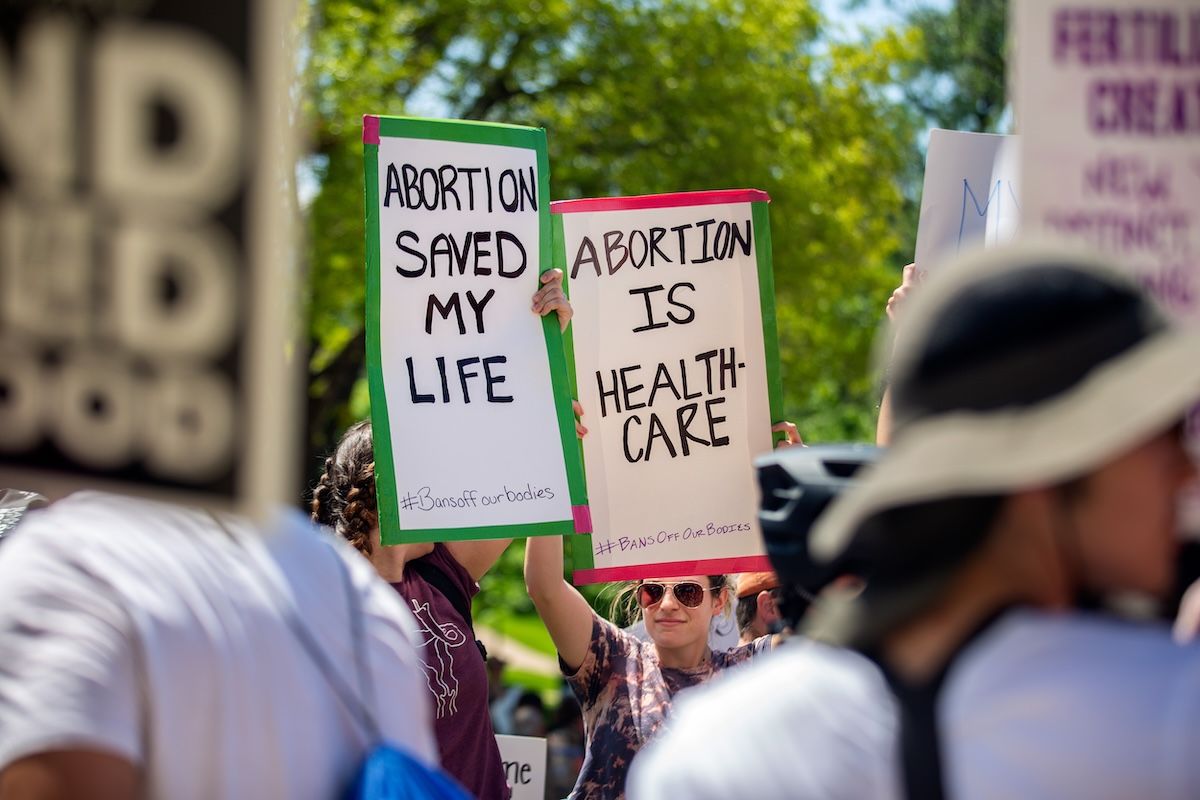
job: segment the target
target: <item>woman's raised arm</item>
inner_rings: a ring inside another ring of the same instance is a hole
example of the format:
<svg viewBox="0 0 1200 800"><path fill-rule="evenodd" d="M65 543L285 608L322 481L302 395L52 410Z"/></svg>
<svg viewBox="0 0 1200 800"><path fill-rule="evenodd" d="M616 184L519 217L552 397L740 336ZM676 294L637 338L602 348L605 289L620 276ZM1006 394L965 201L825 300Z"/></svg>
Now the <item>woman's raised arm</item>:
<svg viewBox="0 0 1200 800"><path fill-rule="evenodd" d="M593 625L593 611L582 595L563 578L562 536L538 536L527 539L524 573L528 592L552 639L560 656L569 669L574 670L581 666L591 644Z"/></svg>

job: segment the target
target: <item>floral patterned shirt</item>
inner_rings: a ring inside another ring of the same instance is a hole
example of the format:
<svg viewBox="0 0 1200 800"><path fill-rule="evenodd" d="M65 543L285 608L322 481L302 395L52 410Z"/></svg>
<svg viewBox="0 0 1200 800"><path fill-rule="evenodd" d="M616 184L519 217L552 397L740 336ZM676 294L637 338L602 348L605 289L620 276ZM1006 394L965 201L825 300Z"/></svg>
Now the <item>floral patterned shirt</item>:
<svg viewBox="0 0 1200 800"><path fill-rule="evenodd" d="M582 770L570 796L571 800L619 800L624 797L626 777L633 757L647 741L658 735L667 723L673 697L677 692L708 680L717 672L740 663L770 647L770 636L764 636L751 643L723 652L711 652L707 662L690 669L661 667L653 643L641 640L594 615L591 647L579 669L571 673L560 659L560 666L583 710L586 736L586 751Z"/></svg>

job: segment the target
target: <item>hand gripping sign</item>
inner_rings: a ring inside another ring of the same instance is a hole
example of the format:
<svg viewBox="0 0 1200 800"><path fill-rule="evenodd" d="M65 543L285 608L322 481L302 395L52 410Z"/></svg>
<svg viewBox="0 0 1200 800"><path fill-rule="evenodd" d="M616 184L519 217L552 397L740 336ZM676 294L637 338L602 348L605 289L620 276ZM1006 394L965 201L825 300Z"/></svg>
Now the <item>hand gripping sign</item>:
<svg viewBox="0 0 1200 800"><path fill-rule="evenodd" d="M544 130L505 125L366 116L364 120L368 276L367 299L368 366L381 528L384 543L561 534L586 528L587 510L564 351L557 316L540 318L530 312L530 300L551 260L546 139Z"/></svg>
<svg viewBox="0 0 1200 800"><path fill-rule="evenodd" d="M557 255L567 276L575 317L569 332L575 377L589 435L582 441L594 530L590 542L572 539L575 583L768 569L755 517L757 494L751 470L752 457L771 448L771 420L779 416L780 396L767 194L754 189L558 202L553 205Z"/></svg>

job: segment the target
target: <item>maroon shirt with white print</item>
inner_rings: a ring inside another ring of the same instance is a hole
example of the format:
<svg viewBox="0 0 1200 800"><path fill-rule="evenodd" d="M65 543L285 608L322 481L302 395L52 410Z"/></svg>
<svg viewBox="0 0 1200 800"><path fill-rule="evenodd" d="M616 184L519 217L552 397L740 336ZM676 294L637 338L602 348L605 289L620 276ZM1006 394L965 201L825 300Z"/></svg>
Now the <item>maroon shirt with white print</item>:
<svg viewBox="0 0 1200 800"><path fill-rule="evenodd" d="M392 583L416 618L422 645L421 661L426 681L433 698L436 739L443 768L480 800L507 800L510 796L489 713L486 664L474 640L471 627L439 589L427 583L415 569L405 568L402 582ZM468 601L478 592L478 586L442 543L437 543L432 552L420 560L444 573Z"/></svg>

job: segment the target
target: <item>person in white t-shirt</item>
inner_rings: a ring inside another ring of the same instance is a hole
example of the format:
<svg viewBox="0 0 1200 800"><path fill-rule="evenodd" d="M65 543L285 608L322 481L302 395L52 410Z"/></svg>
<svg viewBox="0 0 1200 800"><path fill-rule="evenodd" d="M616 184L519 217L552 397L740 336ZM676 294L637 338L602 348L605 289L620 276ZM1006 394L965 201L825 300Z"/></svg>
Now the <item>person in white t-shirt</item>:
<svg viewBox="0 0 1200 800"><path fill-rule="evenodd" d="M813 610L812 636L852 649L800 642L781 649L771 660L680 701L673 730L639 756L630 775L630 798L827 798L1200 798L1200 648L1176 646L1164 624L1132 622L1101 610L1114 592L1163 599L1174 585L1179 497L1197 478L1184 444L1182 419L1200 396L1200 335L1168 324L1137 288L1087 257L1050 250L996 249L932 277L905 312L891 369L892 448L815 522L808 549L832 570L851 562L868 580L858 595L825 597ZM786 470L787 452L774 460Z"/></svg>
<svg viewBox="0 0 1200 800"><path fill-rule="evenodd" d="M373 710L377 733L426 765L436 765L431 710L412 639L416 626L396 595L351 548L331 539L298 515L283 517L266 533L234 517L86 491L29 514L0 553L0 797L331 798L347 789L373 740L360 706Z"/></svg>

